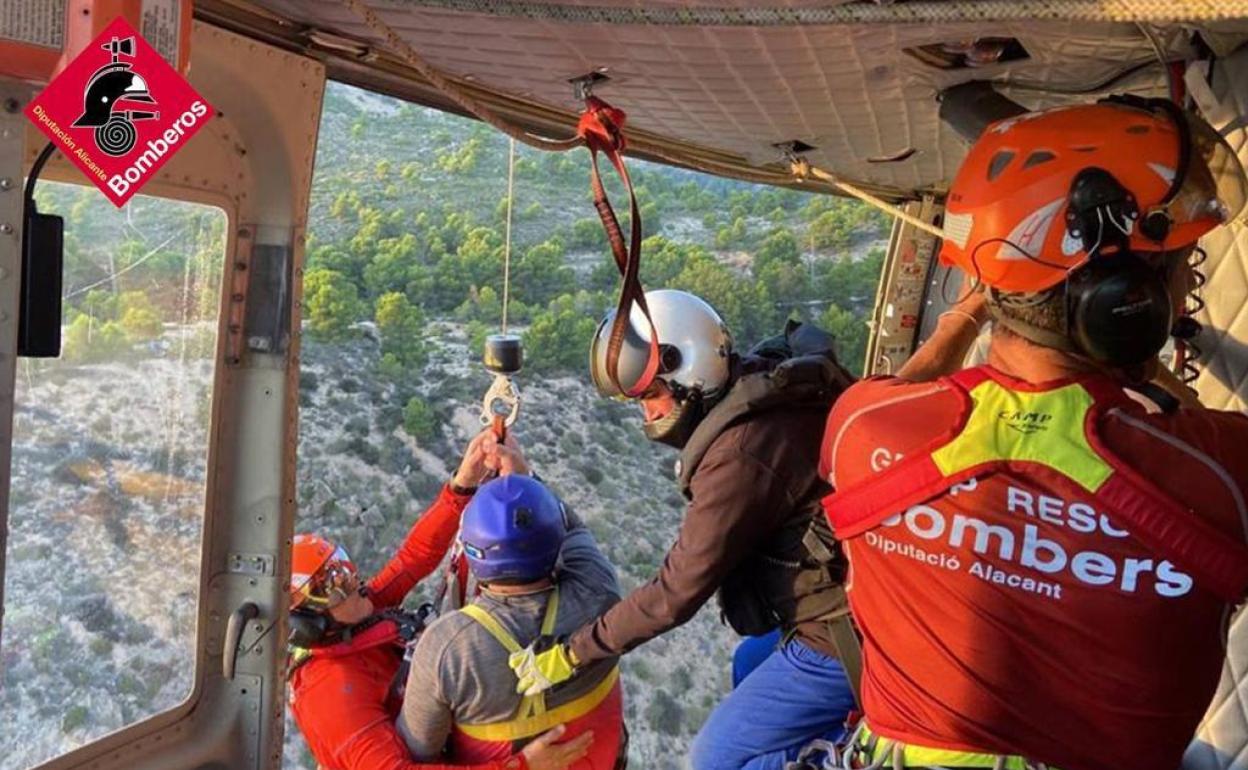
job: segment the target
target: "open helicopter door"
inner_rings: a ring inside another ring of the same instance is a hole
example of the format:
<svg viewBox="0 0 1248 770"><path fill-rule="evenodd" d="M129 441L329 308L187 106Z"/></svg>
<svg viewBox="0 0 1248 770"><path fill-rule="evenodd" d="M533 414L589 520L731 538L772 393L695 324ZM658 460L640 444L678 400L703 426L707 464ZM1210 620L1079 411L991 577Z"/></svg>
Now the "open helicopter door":
<svg viewBox="0 0 1248 770"><path fill-rule="evenodd" d="M185 699L149 716L122 715L124 728L81 739L82 720L114 705L128 681L157 691L163 683L142 677L117 680L117 698L79 698L82 682L68 679L68 653L84 655L97 666L112 665L111 645L80 640L43 673L69 713L53 715L66 737L35 765L50 770L77 768L214 768L273 768L281 764L289 558L294 515L301 275L308 204L325 77L321 63L200 23L193 25L190 82L217 111L206 127L160 169L141 194L214 206L225 213L224 252L215 255L220 301L207 312L215 322L215 349L195 364L212 386L205 441L199 456L178 460L202 471L190 513L149 504L133 562L117 561L98 581L98 611L83 622L61 614L79 596L40 605L48 635L68 627L77 635L102 621L134 627L144 642L161 628L139 624L110 602L116 597L171 582L178 566L138 554L161 546L183 517L202 518L202 544L192 536L196 572L189 591L152 600L167 618L188 604L189 643L178 674L189 673ZM8 514L15 375L28 361L15 362L22 180L45 141L20 112L37 88L3 76L0 62L0 457L5 469L0 491L0 534ZM32 612L15 613L18 599L10 592L1 640L7 647L3 665L14 668L47 646L45 636L23 641L18 624ZM83 484L105 475L115 501L146 483L169 484L168 477L142 469L120 479L115 455L106 457L107 475L84 465ZM68 579L95 568L70 538L47 546L48 573ZM100 525L91 512L72 508L55 512L57 522L73 530ZM42 179L85 183L79 172L56 156L43 171ZM0 537L0 576L7 558L13 578L21 532L15 530L6 549ZM38 506L40 491L13 483L13 505ZM133 400L164 417L177 409L142 391ZM13 730L35 710L3 708ZM132 517L114 534L133 537L138 522ZM37 404L41 414L57 415L57 400ZM137 655L126 662L142 668L147 662ZM155 368L171 365L157 352ZM78 445L70 434L64 452ZM81 201L98 194L84 189Z"/></svg>

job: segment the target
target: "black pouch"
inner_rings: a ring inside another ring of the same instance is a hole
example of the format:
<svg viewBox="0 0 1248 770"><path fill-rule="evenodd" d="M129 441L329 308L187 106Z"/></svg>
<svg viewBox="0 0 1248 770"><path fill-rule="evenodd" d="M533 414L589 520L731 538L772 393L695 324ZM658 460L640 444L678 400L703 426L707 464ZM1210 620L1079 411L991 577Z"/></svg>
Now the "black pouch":
<svg viewBox="0 0 1248 770"><path fill-rule="evenodd" d="M744 636L760 636L768 633L781 625L782 620L764 596L756 572L746 564L729 573L716 593L722 619L738 634Z"/></svg>

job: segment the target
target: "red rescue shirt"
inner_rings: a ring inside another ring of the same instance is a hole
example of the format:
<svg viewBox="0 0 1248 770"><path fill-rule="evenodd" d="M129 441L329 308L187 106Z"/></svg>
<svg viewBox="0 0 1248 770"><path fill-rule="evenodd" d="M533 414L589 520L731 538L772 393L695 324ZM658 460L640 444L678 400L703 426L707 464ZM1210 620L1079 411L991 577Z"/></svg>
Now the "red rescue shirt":
<svg viewBox="0 0 1248 770"><path fill-rule="evenodd" d="M924 504L912 506L845 543L851 567L847 585L852 609L864 634L863 706L871 728L881 735L918 746L1027 756L1067 770L1174 770L1219 682L1229 607L1170 562L1151 552L1115 521L1069 488L1003 471L975 478ZM1224 412L1185 410L1173 415L1151 414L1136 404L1101 419L1100 434L1109 449L1229 537L1245 538L1244 484L1248 477L1248 417ZM835 487L847 489L910 453L922 451L956 422L962 402L944 383L913 383L887 378L862 381L840 397L828 418L820 471ZM1034 390L1064 383L1026 384L987 368L988 375L1011 390Z"/></svg>
<svg viewBox="0 0 1248 770"><path fill-rule="evenodd" d="M291 678L290 700L293 716L319 765L327 770L451 770L455 765L414 763L395 727L399 704L386 703L390 688L402 660L403 644L391 624L384 622L367 629L349 642L313 651L313 657L296 669ZM456 496L445 486L436 501L415 523L398 552L367 585L377 611L400 604L417 582L437 568L457 532L460 516L471 497ZM474 766L475 770L523 770L528 764L520 756Z"/></svg>

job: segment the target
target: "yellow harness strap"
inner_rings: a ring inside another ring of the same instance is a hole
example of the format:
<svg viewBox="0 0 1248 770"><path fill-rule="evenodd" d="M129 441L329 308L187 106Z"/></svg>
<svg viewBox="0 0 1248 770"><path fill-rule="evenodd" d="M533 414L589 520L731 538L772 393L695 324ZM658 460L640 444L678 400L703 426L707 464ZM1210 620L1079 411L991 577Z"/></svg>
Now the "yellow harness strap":
<svg viewBox="0 0 1248 770"><path fill-rule="evenodd" d="M917 768L921 767L970 768L981 768L985 770L1032 770L1037 767L1046 767L1016 755L1002 755L932 748L904 744L875 734L867 727L864 719L851 742L850 750L873 766L878 762L882 768ZM1050 766L1047 770L1059 770Z"/></svg>
<svg viewBox="0 0 1248 770"><path fill-rule="evenodd" d="M503 722L488 724L457 724L455 728L472 739L489 742L511 742L529 738L581 717L593 711L607 698L616 686L619 676L619 668L614 666L605 678L589 692L577 699L538 714L522 716Z"/></svg>
<svg viewBox="0 0 1248 770"><path fill-rule="evenodd" d="M487 611L476 603L467 605L459 610L480 624L510 653L520 652L523 648L507 630ZM526 719L546 713L545 695L542 693L535 696L523 696L516 716L520 719ZM552 635L556 624L559 601L559 591L557 585L553 590L547 604L541 628L541 635Z"/></svg>
<svg viewBox="0 0 1248 770"><path fill-rule="evenodd" d="M932 459L943 475L950 476L970 467L997 460L1018 460L1035 462L1058 471L1089 492L1095 493L1113 473L1113 469L1091 446L1086 435L1085 420L1094 403L1093 397L1077 382L1050 391L1034 392L1012 391L989 379L968 391L973 403L973 410L961 433L949 443L933 452Z"/></svg>

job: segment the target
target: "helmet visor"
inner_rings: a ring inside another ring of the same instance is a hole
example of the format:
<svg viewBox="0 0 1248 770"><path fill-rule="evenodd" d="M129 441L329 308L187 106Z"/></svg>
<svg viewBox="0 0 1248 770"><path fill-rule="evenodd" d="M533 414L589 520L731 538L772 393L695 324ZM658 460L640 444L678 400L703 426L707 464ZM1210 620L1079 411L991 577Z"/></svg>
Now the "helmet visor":
<svg viewBox="0 0 1248 770"><path fill-rule="evenodd" d="M1166 208L1177 225L1212 220L1222 225L1237 220L1243 213L1248 197L1248 178L1235 152L1221 135L1203 119L1189 111L1184 111L1191 147L1191 158L1176 195Z"/></svg>
<svg viewBox="0 0 1248 770"><path fill-rule="evenodd" d="M650 336L644 316L635 306L630 313L630 323L626 326L617 369L619 387L609 374L607 363L609 342L616 311L611 311L599 325L591 347L590 358L591 378L600 395L621 400L630 400L626 392L635 388L645 376L650 353Z"/></svg>
<svg viewBox="0 0 1248 770"><path fill-rule="evenodd" d="M338 546L325 563L310 579L296 589L294 606L307 606L320 610L326 610L338 605L352 593L358 591L360 584L357 569L343 548Z"/></svg>

